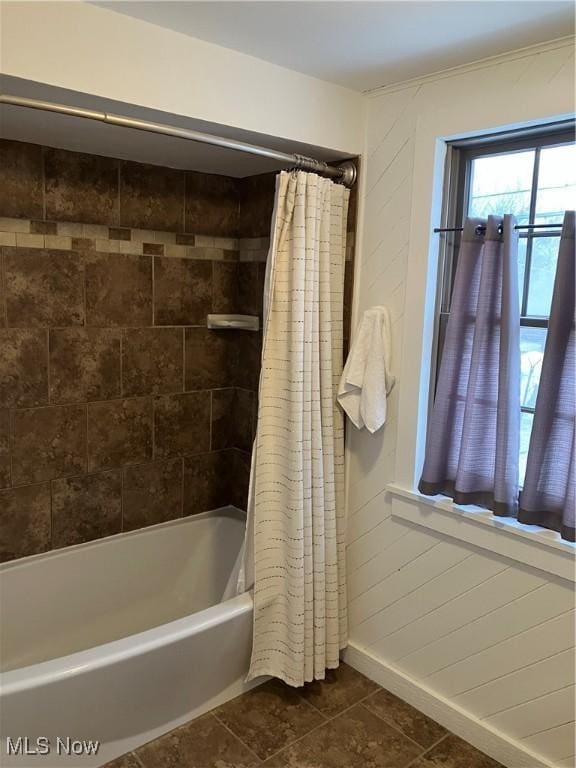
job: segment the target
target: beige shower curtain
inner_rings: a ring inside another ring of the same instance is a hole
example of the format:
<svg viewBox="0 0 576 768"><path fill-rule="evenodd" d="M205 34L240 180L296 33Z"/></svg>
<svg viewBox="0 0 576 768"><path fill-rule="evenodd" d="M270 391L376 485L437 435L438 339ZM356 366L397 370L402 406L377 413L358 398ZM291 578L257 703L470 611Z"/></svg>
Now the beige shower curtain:
<svg viewBox="0 0 576 768"><path fill-rule="evenodd" d="M326 179L305 172L284 172L278 175L271 249L267 267L263 354L258 419L250 492L247 555L253 564L254 614L254 641L249 678L269 674L295 686L325 677L325 669L338 667L340 649L346 644L347 620L345 586L343 417L336 405L336 391L342 368L342 319L346 220L349 190Z"/></svg>

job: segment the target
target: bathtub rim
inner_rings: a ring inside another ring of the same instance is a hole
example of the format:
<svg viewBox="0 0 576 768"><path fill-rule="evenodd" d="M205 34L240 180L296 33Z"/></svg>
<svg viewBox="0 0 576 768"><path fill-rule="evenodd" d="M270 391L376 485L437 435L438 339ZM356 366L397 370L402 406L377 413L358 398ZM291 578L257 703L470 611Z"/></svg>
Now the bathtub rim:
<svg viewBox="0 0 576 768"><path fill-rule="evenodd" d="M177 518L163 522L128 531L120 532L116 534L69 546L62 547L6 561L0 564L0 575L5 572L15 570L37 562L59 558L77 551L86 551L99 548L111 542L123 541L136 537L147 535L157 531L215 517L229 517L245 523L247 513L232 505L228 505L199 513Z"/></svg>
<svg viewBox="0 0 576 768"><path fill-rule="evenodd" d="M69 654L0 673L0 697L21 693L41 686L65 680L100 668L117 664L134 657L176 643L185 638L208 630L252 610L253 602L251 593L247 591L214 605L172 621L148 628L136 633ZM20 559L3 564L16 569L42 557L46 559L80 549L102 546L114 540L152 533L158 529L215 517L228 516L245 521L246 514L234 507L223 507L196 515L167 522L93 541Z"/></svg>
<svg viewBox="0 0 576 768"><path fill-rule="evenodd" d="M111 666L139 655L174 644L183 639L208 630L252 610L253 604L251 592L245 592L223 602L171 622L160 625L129 636L64 656L0 673L0 698L64 680L104 667Z"/></svg>

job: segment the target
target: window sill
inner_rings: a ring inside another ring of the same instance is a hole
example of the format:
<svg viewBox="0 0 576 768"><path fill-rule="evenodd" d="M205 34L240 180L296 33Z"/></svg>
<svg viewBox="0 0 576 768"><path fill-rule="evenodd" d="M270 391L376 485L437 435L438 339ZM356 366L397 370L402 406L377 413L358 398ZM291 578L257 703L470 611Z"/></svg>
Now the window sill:
<svg viewBox="0 0 576 768"><path fill-rule="evenodd" d="M496 517L483 508L453 504L452 499L442 496L430 497L400 485L388 484L387 490L393 498L392 509L393 517L404 520L460 540L481 548L555 575L572 582L576 582L575 558L576 544L563 540L558 533L535 526L523 525L512 519Z"/></svg>

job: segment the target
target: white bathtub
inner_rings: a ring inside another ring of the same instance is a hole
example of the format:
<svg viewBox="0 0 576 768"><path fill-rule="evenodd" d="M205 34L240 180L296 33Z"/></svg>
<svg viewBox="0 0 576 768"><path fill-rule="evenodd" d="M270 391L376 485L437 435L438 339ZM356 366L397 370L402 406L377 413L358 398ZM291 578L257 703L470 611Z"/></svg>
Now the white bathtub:
<svg viewBox="0 0 576 768"><path fill-rule="evenodd" d="M244 515L231 507L94 542L0 565L0 763L3 767L42 768L65 765L77 768L99 766L231 698L252 686L243 682L248 669L252 632L252 601L249 594L234 596L244 531ZM82 748L65 740L101 742L96 755L65 754ZM29 750L27 755L7 754L17 748Z"/></svg>

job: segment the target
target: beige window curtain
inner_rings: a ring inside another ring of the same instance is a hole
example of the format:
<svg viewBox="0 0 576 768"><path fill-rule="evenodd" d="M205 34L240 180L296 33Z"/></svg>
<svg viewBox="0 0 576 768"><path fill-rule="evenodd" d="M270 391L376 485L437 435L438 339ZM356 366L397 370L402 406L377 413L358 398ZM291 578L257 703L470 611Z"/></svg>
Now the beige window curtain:
<svg viewBox="0 0 576 768"><path fill-rule="evenodd" d="M278 175L271 250L267 267L263 349L257 430L252 469L247 536L247 557L253 567L254 637L249 679L268 674L296 687L325 676L325 669L338 667L340 650L346 644L345 545L344 514L343 417L336 404L336 392L342 369L342 319L346 221L349 193L344 187L311 173L285 171Z"/></svg>

